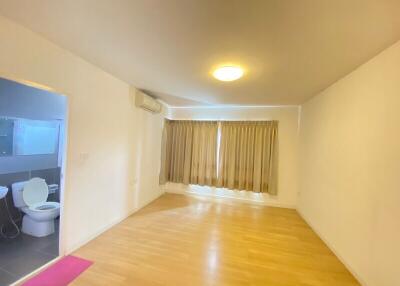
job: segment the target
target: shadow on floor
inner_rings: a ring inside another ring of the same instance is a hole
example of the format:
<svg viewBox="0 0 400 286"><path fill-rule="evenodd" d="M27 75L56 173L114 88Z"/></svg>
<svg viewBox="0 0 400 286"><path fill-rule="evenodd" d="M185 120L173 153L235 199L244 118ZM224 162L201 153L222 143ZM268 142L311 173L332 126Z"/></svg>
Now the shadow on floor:
<svg viewBox="0 0 400 286"><path fill-rule="evenodd" d="M189 197L179 194L164 193L162 196L166 202L167 201L169 202L162 205L159 203L161 202L156 200L147 205L146 207L141 209L137 212L135 214L136 217L140 216L144 216L155 212L159 213L160 212L173 209L178 209L187 207L191 205L191 202Z"/></svg>

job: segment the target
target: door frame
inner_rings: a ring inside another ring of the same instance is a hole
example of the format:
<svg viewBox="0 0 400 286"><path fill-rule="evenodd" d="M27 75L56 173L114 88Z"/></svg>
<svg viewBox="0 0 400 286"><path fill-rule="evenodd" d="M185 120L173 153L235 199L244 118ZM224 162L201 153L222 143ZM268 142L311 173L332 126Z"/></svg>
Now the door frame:
<svg viewBox="0 0 400 286"><path fill-rule="evenodd" d="M49 91L57 94L66 98L66 102L64 123L63 134L64 141L62 145L62 150L58 150L62 152L62 162L60 174L59 199L60 197L60 213L59 236L59 247L58 256L54 259L57 260L66 254L65 235L66 232L65 205L66 176L68 156L69 136L69 116L70 96L66 95L66 94L46 85L32 81L27 80L10 76L0 73L0 78L8 80L27 86L35 88L40 90ZM31 276L35 271L17 281L16 284L22 281L26 280L26 278ZM51 261L45 265L53 262Z"/></svg>

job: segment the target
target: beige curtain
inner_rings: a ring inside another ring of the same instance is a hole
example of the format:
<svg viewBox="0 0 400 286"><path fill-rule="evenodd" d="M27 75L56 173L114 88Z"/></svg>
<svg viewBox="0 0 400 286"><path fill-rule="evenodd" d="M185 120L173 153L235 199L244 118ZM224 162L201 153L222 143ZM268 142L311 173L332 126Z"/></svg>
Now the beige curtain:
<svg viewBox="0 0 400 286"><path fill-rule="evenodd" d="M220 131L220 143L218 171L218 186L232 189L245 190L249 190L257 192L266 192L273 195L277 195L277 139L278 121L263 121L255 122L247 121L245 122L221 122Z"/></svg>
<svg viewBox="0 0 400 286"><path fill-rule="evenodd" d="M188 184L209 185L215 185L216 181L216 169L217 141L218 125L216 121L195 121L165 120L162 143L162 161L160 179L160 183L172 182Z"/></svg>

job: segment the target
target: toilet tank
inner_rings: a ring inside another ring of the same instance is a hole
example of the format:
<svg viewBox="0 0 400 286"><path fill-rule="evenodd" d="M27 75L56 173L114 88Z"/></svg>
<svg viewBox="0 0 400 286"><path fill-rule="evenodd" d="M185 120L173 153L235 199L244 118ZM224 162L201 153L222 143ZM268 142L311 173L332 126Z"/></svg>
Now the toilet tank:
<svg viewBox="0 0 400 286"><path fill-rule="evenodd" d="M17 182L12 184L12 193L14 204L15 207L20 208L25 207L26 205L23 199L23 190L24 186L27 182L28 181L25 181L21 182Z"/></svg>

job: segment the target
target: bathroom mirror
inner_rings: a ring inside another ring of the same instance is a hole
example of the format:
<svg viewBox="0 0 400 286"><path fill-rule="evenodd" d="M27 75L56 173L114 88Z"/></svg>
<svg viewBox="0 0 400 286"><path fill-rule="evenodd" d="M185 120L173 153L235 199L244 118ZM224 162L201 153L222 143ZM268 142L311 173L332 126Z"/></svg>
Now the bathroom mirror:
<svg viewBox="0 0 400 286"><path fill-rule="evenodd" d="M60 126L60 122L56 120L45 121L41 120L35 120L20 118L10 118L0 117L0 156L15 156L36 155L57 154L58 147Z"/></svg>
<svg viewBox="0 0 400 286"><path fill-rule="evenodd" d="M12 156L13 154L13 136L14 124L14 120L9 119L0 117L0 156Z"/></svg>

